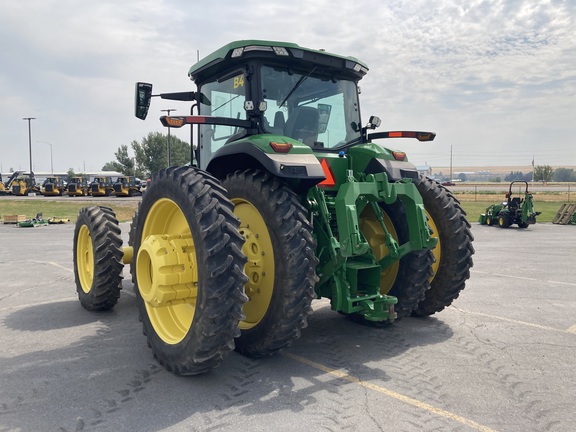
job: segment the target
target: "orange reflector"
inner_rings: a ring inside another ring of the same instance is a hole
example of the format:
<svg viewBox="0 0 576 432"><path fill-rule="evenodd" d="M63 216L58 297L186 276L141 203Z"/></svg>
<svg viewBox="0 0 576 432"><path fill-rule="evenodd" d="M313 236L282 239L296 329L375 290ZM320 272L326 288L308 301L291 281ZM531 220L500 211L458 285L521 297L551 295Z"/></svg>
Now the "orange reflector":
<svg viewBox="0 0 576 432"><path fill-rule="evenodd" d="M270 147L276 152L279 153L288 153L291 149L293 145L291 143L287 143L269 142Z"/></svg>
<svg viewBox="0 0 576 432"><path fill-rule="evenodd" d="M393 138L398 137L403 137L403 133L401 132L389 132L389 137Z"/></svg>
<svg viewBox="0 0 576 432"><path fill-rule="evenodd" d="M165 117L165 121L167 126L174 127L181 127L184 123L184 118L182 117Z"/></svg>
<svg viewBox="0 0 576 432"><path fill-rule="evenodd" d="M331 168L325 158L321 160L321 165L324 173L326 177L326 179L319 183L318 186L323 187L330 187L330 188L335 186L335 179Z"/></svg>
<svg viewBox="0 0 576 432"><path fill-rule="evenodd" d="M405 160L406 156L406 153L404 152L397 151L393 151L392 154L395 160L401 161Z"/></svg>

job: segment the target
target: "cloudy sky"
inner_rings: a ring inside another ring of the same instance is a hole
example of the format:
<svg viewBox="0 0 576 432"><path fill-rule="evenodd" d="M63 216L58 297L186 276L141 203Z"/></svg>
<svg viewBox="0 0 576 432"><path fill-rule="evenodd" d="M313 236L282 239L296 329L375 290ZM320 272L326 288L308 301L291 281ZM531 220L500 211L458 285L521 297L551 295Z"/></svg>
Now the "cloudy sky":
<svg viewBox="0 0 576 432"><path fill-rule="evenodd" d="M55 171L95 171L114 158L115 150L154 131L165 131L158 120L162 109L172 108L183 114L189 109L182 103L154 99L148 119L144 122L133 117L133 97L135 81L153 82L156 92L193 90L186 72L195 61L231 41L241 39L285 40L308 47L358 57L370 66L370 73L361 81L363 118L377 114L383 121L380 131L404 129L431 130L439 134L433 143L414 143L408 140L386 141L387 145L407 151L410 159L418 165L449 166L451 149L454 166L504 165L525 166L528 172L533 157L536 165L576 166L576 0L369 0L351 1L329 0L206 1L194 0L107 0L91 1L65 0L3 0L0 18L0 170L29 168L28 122L21 119L31 116L33 170L50 171L50 148ZM190 141L185 130L172 131L181 138Z"/></svg>

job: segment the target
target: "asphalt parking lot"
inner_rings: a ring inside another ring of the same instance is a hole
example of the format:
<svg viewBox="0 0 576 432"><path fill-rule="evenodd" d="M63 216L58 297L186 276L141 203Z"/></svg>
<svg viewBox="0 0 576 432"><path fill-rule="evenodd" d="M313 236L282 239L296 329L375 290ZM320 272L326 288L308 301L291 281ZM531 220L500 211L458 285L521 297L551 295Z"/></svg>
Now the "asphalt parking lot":
<svg viewBox="0 0 576 432"><path fill-rule="evenodd" d="M471 278L458 300L443 312L426 319L408 318L384 329L364 328L331 311L328 302L318 301L300 340L284 353L268 359L250 359L233 352L217 370L197 377L178 377L159 367L148 348L138 320L134 296L127 268L120 302L111 313L90 313L82 309L76 297L72 260L73 223L26 229L0 224L0 431L325 431L475 431L574 431L576 422L576 377L574 373L576 338L576 227L540 223L525 230L483 226L473 223L475 253ZM129 224L121 224L125 240Z"/></svg>

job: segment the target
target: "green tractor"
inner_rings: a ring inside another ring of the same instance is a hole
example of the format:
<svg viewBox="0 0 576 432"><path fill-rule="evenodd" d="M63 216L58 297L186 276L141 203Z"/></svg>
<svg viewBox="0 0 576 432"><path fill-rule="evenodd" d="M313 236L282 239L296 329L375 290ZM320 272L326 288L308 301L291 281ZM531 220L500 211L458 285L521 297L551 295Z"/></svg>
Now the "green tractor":
<svg viewBox="0 0 576 432"><path fill-rule="evenodd" d="M528 182L524 181L514 181L510 183L509 189L505 196L505 200L501 203L491 205L487 208L485 213L481 214L479 218L479 223L483 225L497 225L503 228L507 228L512 225L517 224L519 228L526 228L531 224L535 224L537 215L542 213L534 211L533 198L528 189ZM523 194L518 193L518 196L514 196L513 187L517 183L522 183L526 185Z"/></svg>
<svg viewBox="0 0 576 432"><path fill-rule="evenodd" d="M381 122L374 116L364 126L360 119L358 82L369 70L360 60L305 48L293 43L247 40L228 44L191 67L189 74L198 90L152 95L152 84L136 83L136 117L145 119L152 97L192 103L189 116L162 116L163 126L176 128L191 124L191 141L196 134L197 146L193 146L191 166L170 167L155 174L133 219L127 247L123 246L115 214L107 207L82 208L75 227L74 244L75 277L80 303L88 310L112 309L120 294L123 264L129 264L144 332L156 358L169 370L182 375L200 374L217 366L232 348L251 357L269 356L282 350L299 337L312 310L312 299L329 298L332 309L365 325L380 326L409 315L427 316L442 310L457 298L470 274L473 250L471 228L457 199L437 182L421 177L402 151L388 149L375 141L390 138L415 138L421 141L433 141L435 133L406 131L372 132Z"/></svg>

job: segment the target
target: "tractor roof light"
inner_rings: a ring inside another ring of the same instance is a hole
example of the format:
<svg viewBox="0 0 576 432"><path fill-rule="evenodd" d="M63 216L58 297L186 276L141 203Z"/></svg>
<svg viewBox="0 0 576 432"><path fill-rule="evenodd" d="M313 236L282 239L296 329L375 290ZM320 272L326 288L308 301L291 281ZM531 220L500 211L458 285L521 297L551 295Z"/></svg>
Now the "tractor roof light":
<svg viewBox="0 0 576 432"><path fill-rule="evenodd" d="M236 48L232 51L231 58L237 58L242 56L244 49L244 48L240 47L242 48Z"/></svg>
<svg viewBox="0 0 576 432"><path fill-rule="evenodd" d="M278 55L281 56L288 56L289 54L287 49L283 47L273 47L274 52Z"/></svg>
<svg viewBox="0 0 576 432"><path fill-rule="evenodd" d="M276 55L283 56L289 56L289 53L287 49L283 47L276 47L256 45L251 45L249 46L236 48L232 51L231 58L237 58L241 57L244 53L254 51L274 52Z"/></svg>

